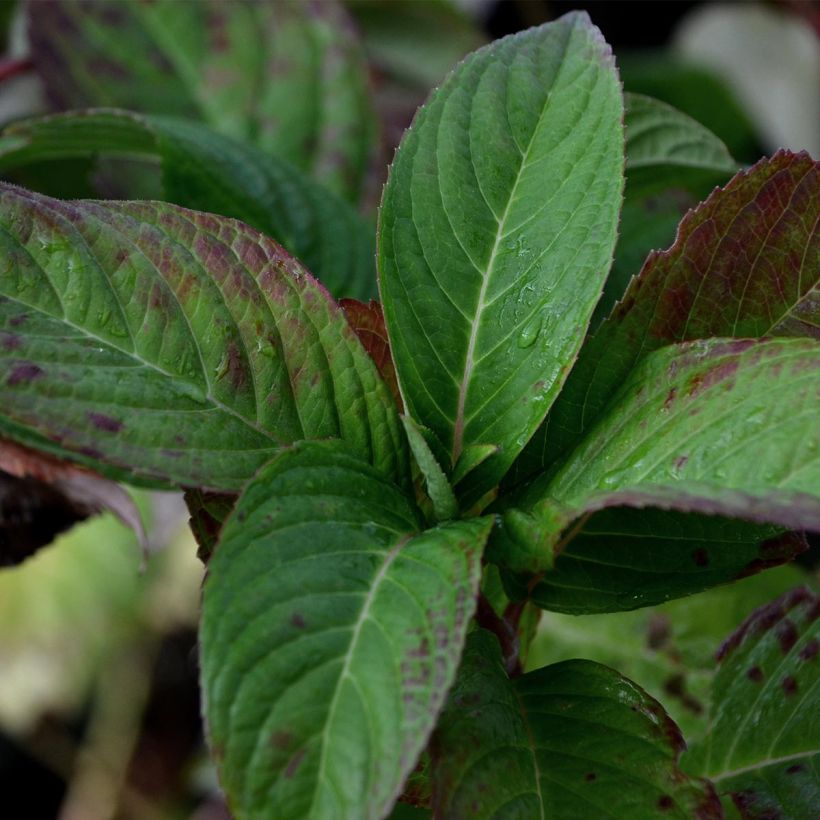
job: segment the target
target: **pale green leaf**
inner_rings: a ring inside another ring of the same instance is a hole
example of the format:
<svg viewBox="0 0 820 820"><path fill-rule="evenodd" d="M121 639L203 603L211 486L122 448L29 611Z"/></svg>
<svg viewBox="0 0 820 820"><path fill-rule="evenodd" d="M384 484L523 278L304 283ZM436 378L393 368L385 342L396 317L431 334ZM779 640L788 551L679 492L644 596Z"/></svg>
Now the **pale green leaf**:
<svg viewBox="0 0 820 820"><path fill-rule="evenodd" d="M419 426L409 416L401 416L401 420L404 426L410 448L423 478L428 496L432 503L434 515L437 521L445 521L456 517L458 513L458 505L449 482L430 448Z"/></svg>
<svg viewBox="0 0 820 820"><path fill-rule="evenodd" d="M576 354L611 261L623 178L622 99L611 52L585 14L569 14L558 21L508 37L474 53L458 66L419 113L398 150L384 194L380 216L378 267L386 322L407 412L435 434L449 458L448 473L468 445L496 445L500 448L462 482L461 492L468 506L495 485L548 411Z"/></svg>

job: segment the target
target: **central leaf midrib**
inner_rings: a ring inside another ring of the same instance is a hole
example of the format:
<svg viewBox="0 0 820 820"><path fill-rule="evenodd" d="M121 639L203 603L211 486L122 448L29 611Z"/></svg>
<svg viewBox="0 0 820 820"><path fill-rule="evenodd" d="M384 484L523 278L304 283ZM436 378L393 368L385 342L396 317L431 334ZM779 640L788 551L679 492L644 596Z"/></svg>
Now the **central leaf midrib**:
<svg viewBox="0 0 820 820"><path fill-rule="evenodd" d="M459 387L456 416L454 423L451 463L455 465L462 451L465 422L465 410L467 390L472 376L474 353L487 293L501 242L505 234L505 226L520 182L526 172L530 153L536 141L542 122L551 102L553 90L557 84L566 62L565 57L573 31L571 30L564 44L564 52L541 109L526 148L521 154L521 162L511 189L503 214L497 220L498 227L494 243L484 270L475 314L472 321L462 377ZM506 88L509 89L509 74Z"/></svg>
<svg viewBox="0 0 820 820"><path fill-rule="evenodd" d="M339 697L344 680L350 676L350 669L356 650L363 626L368 619L378 591L386 577L389 569L403 548L413 536L409 534L398 539L396 543L387 553L384 557L383 563L374 577L363 603L362 608L354 625L349 646L345 656L343 665L336 683L322 734L320 759L317 769L317 786L314 790L310 806L305 816L311 816L319 793L318 784L325 779L325 770L327 759L328 741L327 736L334 719Z"/></svg>

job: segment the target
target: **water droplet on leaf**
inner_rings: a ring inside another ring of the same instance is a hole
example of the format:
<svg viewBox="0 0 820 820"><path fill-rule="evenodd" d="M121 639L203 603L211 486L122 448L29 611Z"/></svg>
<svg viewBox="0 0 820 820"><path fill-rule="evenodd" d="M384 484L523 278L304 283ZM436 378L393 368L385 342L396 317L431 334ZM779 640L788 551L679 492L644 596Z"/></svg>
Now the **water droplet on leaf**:
<svg viewBox="0 0 820 820"><path fill-rule="evenodd" d="M542 324L542 320L541 316L537 316L525 325L520 334L517 343L519 348L529 348L534 344L541 330Z"/></svg>

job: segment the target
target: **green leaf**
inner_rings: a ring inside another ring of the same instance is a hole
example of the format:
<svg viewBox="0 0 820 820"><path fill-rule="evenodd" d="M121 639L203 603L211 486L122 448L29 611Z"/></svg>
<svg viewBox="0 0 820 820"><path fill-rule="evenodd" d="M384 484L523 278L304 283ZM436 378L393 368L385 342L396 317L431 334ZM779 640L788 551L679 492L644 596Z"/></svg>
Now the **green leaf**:
<svg viewBox="0 0 820 820"><path fill-rule="evenodd" d="M239 222L156 203L60 202L3 184L0 190L0 349L5 375L0 383L0 429L8 436L133 482L237 491L279 448L301 438L344 438L358 453L401 483L407 471L404 438L392 399L342 313L313 278L277 245Z"/></svg>
<svg viewBox="0 0 820 820"><path fill-rule="evenodd" d="M723 142L698 122L675 108L651 97L634 93L624 95L626 135L627 177L631 179L644 169L653 173L659 168L671 167L733 174L739 169ZM648 183L648 177L640 176L642 186Z"/></svg>
<svg viewBox="0 0 820 820"><path fill-rule="evenodd" d="M404 426L410 448L423 477L428 497L432 503L433 511L436 521L444 521L455 518L458 513L458 504L448 480L431 450L422 431L412 418L405 416L401 416L401 420Z"/></svg>
<svg viewBox="0 0 820 820"><path fill-rule="evenodd" d="M817 336L820 325L820 231L820 165L805 154L780 153L737 175L682 221L675 244L665 252L652 254L610 317L584 345L576 365L550 415L516 466L515 479L520 480L554 464L574 447L598 419L630 372L649 352L672 343L710 337Z"/></svg>
<svg viewBox="0 0 820 820"><path fill-rule="evenodd" d="M551 405L575 356L612 258L623 177L622 99L611 52L585 14L570 14L555 22L508 37L474 53L458 66L420 111L396 154L383 199L380 215L378 264L385 317L407 412L435 434L452 463L443 466L449 473L465 448L477 444L500 447L461 484L467 507L497 483Z"/></svg>
<svg viewBox="0 0 820 820"><path fill-rule="evenodd" d="M721 795L730 796L743 818L786 817L812 817L820 800L820 691L817 668L820 645L820 598L802 586L754 612L723 645L718 654L720 666L713 684L709 733L683 760L686 770L710 776Z"/></svg>
<svg viewBox="0 0 820 820"><path fill-rule="evenodd" d="M479 629L470 635L459 674L436 732L434 744L434 804L437 816L481 818L502 817L576 819L595 817L654 818L721 817L719 804L710 784L686 777L677 766L684 743L679 731L658 702L610 668L585 660L567 661L509 680L504 671L497 641L492 634Z"/></svg>
<svg viewBox="0 0 820 820"><path fill-rule="evenodd" d="M366 67L346 12L335 2L308 4L285 2L180 3L173 0L149 2L80 2L76 0L53 0L46 12L35 4L29 4L29 31L33 57L48 94L58 109L111 105L144 112L197 118L228 136L254 144L267 153L282 156L339 193L358 199L370 156L373 128Z"/></svg>
<svg viewBox="0 0 820 820"><path fill-rule="evenodd" d="M455 522L419 534L419 514L399 490L364 462L347 454L338 443L307 442L284 452L262 470L242 495L210 563L204 590L202 631L202 679L211 744L231 806L238 815L265 818L383 817L388 813L426 743L455 673L480 578L480 553L492 519Z"/></svg>
<svg viewBox="0 0 820 820"><path fill-rule="evenodd" d="M237 218L271 237L302 261L335 296L369 297L375 289L373 232L348 204L285 161L192 121L100 108L26 120L9 125L0 135L0 172L52 163L58 160L99 157L162 163L161 197L174 204ZM136 199L126 185L123 198Z"/></svg>
<svg viewBox="0 0 820 820"><path fill-rule="evenodd" d="M690 745L706 733L710 687L715 669L714 653L724 637L757 607L806 580L806 575L793 563L691 597L636 611L583 615L542 612L538 633L532 643L526 670L580 657L610 666L637 683L662 702Z"/></svg>
<svg viewBox="0 0 820 820"><path fill-rule="evenodd" d="M439 84L452 67L467 54L483 45L485 40L476 23L465 11L448 2L428 2L420 3L415 0L392 0L387 4L380 0L356 0L350 4L349 10L362 34L364 47L372 63L397 85L417 89L425 94L433 87Z"/></svg>
<svg viewBox="0 0 820 820"><path fill-rule="evenodd" d="M626 156L626 186L614 263L593 318L593 327L608 314L616 301L622 297L632 277L640 270L647 255L653 249L667 247L674 242L678 223L688 210L708 195L717 184L724 184L739 168L725 146L716 136L693 119L660 101L638 94L625 94Z"/></svg>
<svg viewBox="0 0 820 820"><path fill-rule="evenodd" d="M520 499L520 510L504 514L512 526L501 530L492 555L522 554L532 563L526 568L521 557L514 569L548 569L572 533L560 540L561 532L576 518L610 507L648 507L728 516L800 529L820 530L820 452L817 445L820 428L820 345L812 340L788 339L765 341L715 339L667 347L648 356L631 374L604 417L554 476L546 474L532 483ZM530 526L519 524L523 516Z"/></svg>
<svg viewBox="0 0 820 820"><path fill-rule="evenodd" d="M729 522L688 521L681 544L665 546L681 534L674 516L634 516L624 535L630 536L616 552L607 548L606 537L596 539L594 522L591 549L586 538L560 569L556 559L582 530L592 514L613 507L655 508L729 517L820 532L820 458L817 439L820 419L817 370L820 365L820 345L811 340L783 339L767 341L708 340L669 347L648 356L618 393L609 412L554 476L546 474L533 482L519 500L519 505L503 512L487 557L516 573L536 575L510 587L510 593L565 611L603 611L653 603L661 593L688 594L710 583L720 583L766 564L769 545L753 546L773 532L737 529L731 555L720 554L718 545L697 546L696 541L711 542ZM645 584L646 589L634 590L645 581L640 572L683 570L675 584ZM800 542L773 543L775 563L800 551ZM641 542L641 526L659 526L651 541ZM590 574L577 561L604 562ZM578 586L576 591L550 588L555 571L555 586ZM714 575L686 575L703 568ZM710 561L719 556L716 567L708 571Z"/></svg>
<svg viewBox="0 0 820 820"><path fill-rule="evenodd" d="M732 156L744 162L754 162L761 154L760 141L754 125L725 79L704 65L691 62L664 49L650 52L635 52L619 55L619 66L626 92L651 96L670 105L689 116L712 132L725 143Z"/></svg>
<svg viewBox="0 0 820 820"><path fill-rule="evenodd" d="M590 433L550 483L550 493L557 503L572 507L598 493L599 502L582 502L587 509L612 505L613 495L636 492L636 507L656 492L660 507L735 515L764 523L780 523L789 527L820 529L820 453L817 442L820 431L820 344L810 339L777 339L766 341L713 339L670 346L648 356L627 380L606 416Z"/></svg>
<svg viewBox="0 0 820 820"><path fill-rule="evenodd" d="M793 533L782 533L780 528L716 516L652 509L620 507L594 513L556 558L554 564L531 590L531 599L546 610L575 614L614 612L641 608L692 594L788 562L808 548L804 536Z"/></svg>

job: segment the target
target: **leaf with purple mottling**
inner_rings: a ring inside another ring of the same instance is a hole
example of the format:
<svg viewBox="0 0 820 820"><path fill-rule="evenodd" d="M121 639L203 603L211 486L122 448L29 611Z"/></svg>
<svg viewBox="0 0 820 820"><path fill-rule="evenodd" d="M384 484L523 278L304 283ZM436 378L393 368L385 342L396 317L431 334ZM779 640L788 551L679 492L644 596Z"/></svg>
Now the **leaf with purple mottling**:
<svg viewBox="0 0 820 820"><path fill-rule="evenodd" d="M803 338L764 341L709 340L670 346L649 355L633 372L613 400L609 410L554 475L547 474L534 481L503 516L504 526L496 531L489 555L516 572L550 572L558 555L592 513L614 507L646 507L726 516L820 532L820 343ZM620 560L634 562L642 547L633 541Z"/></svg>
<svg viewBox="0 0 820 820"><path fill-rule="evenodd" d="M325 290L277 244L239 222L158 203L61 202L4 184L0 189L0 348L5 373L0 383L0 429L8 436L135 483L188 486L235 492L281 447L304 438L342 438L366 459L401 483L406 475L406 445L394 403L368 355Z"/></svg>
<svg viewBox="0 0 820 820"><path fill-rule="evenodd" d="M373 132L373 119L365 62L349 19L341 5L330 0L297 3L280 0L266 3L162 0L118 2L107 0L50 0L27 4L33 59L52 102L61 109L111 105L139 111L200 119L220 132L286 158L334 190L358 200L370 157Z"/></svg>
<svg viewBox="0 0 820 820"><path fill-rule="evenodd" d="M272 238L300 260L336 296L366 297L375 294L374 231L353 207L282 158L214 131L204 124L172 117L149 115L114 109L96 109L70 112L18 121L5 128L0 136L0 172L22 174L23 186L41 190L28 182L32 169L48 175L55 162L102 160L108 176L115 175L123 190L113 197L100 185L97 194L114 199L161 199L186 207L239 219ZM144 196L140 189L146 176L160 165L161 175L157 192ZM123 181L123 167L136 171Z"/></svg>
<svg viewBox="0 0 820 820"><path fill-rule="evenodd" d="M795 154L783 151L736 175L724 189L719 189L682 221L676 243L666 251L652 254L608 319L585 344L561 394L548 417L515 467L517 480L552 465L580 441L585 432L597 421L621 383L648 353L669 344L715 336L733 337L804 336L818 338L820 319L820 165L805 153Z"/></svg>
<svg viewBox="0 0 820 820"><path fill-rule="evenodd" d="M732 803L744 820L763 820L767 818L807 818L815 815L820 800L820 597L803 586L754 611L718 650L719 667L713 683L709 733L682 760L686 771L710 777L727 804Z"/></svg>

